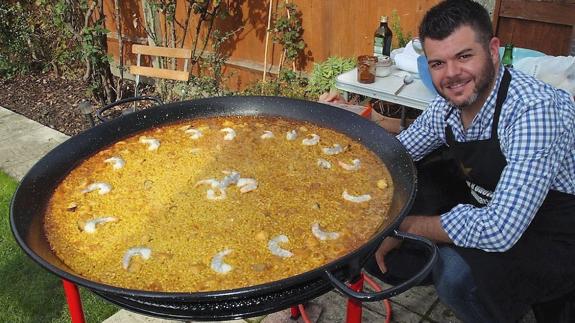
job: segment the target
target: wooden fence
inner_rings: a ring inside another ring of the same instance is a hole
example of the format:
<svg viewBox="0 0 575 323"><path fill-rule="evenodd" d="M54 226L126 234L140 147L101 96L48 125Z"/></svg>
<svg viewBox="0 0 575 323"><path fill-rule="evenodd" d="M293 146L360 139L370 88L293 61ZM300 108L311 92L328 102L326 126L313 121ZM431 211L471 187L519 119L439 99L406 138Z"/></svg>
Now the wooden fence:
<svg viewBox="0 0 575 323"><path fill-rule="evenodd" d="M418 24L424 13L440 0L383 1L379 0L289 0L297 5L300 12L304 30L303 36L306 46L302 55L296 65L297 70L307 72L311 71L314 62L320 62L331 56L353 57L372 52L373 33L378 26L380 16L385 15L391 18L394 11L404 34L416 35ZM276 72L282 50L281 46L273 44L270 37L267 53L267 61L264 57L269 4L272 1L273 14L284 9L280 6L287 0L229 0L225 2L228 7L229 16L222 20L218 20L215 27L224 31L237 31L223 46L223 50L230 56L225 73L232 72L234 76L229 85L233 88L241 88L254 81L262 78L265 60L267 66L266 70L271 73ZM148 43L148 38L144 27L145 23L144 4L147 0L119 0L125 53L128 58L126 64L130 65L133 60L129 55L132 43ZM113 57L119 58L117 30L113 18L115 13L113 0L105 0L106 26L109 30L109 50ZM176 20L179 24L176 29L176 39L181 40L184 36L183 24L187 14L184 0L177 0ZM189 48L193 43L196 23L192 21L185 32L184 47ZM201 34L207 32L203 26ZM159 29L163 29L162 22Z"/></svg>
<svg viewBox="0 0 575 323"><path fill-rule="evenodd" d="M575 0L541 0L537 1L527 0L497 0L494 12L494 23L496 35L501 38L503 43L510 42L519 47L525 47L535 49L550 55L575 55Z"/></svg>

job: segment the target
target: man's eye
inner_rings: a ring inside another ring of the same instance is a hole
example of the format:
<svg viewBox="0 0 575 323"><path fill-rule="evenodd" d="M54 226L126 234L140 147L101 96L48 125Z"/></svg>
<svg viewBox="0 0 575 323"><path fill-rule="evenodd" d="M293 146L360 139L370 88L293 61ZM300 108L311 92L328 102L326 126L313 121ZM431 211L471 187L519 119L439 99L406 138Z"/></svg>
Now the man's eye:
<svg viewBox="0 0 575 323"><path fill-rule="evenodd" d="M460 58L458 59L463 60L469 60L467 59L471 58L472 55L470 54L465 54L458 57Z"/></svg>
<svg viewBox="0 0 575 323"><path fill-rule="evenodd" d="M430 69L437 69L441 67L442 65L443 64L439 62L435 62L433 63L432 63L429 65Z"/></svg>

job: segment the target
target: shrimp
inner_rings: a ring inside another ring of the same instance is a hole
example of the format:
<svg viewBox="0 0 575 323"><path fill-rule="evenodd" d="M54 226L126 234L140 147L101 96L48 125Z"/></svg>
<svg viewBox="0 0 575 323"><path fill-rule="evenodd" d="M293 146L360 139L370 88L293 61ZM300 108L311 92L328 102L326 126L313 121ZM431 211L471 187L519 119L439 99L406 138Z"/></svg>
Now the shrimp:
<svg viewBox="0 0 575 323"><path fill-rule="evenodd" d="M283 249L278 245L281 243L285 243L289 242L289 241L288 237L282 234L275 237L268 241L268 248L272 254L283 258L291 257L295 254L287 250Z"/></svg>
<svg viewBox="0 0 575 323"><path fill-rule="evenodd" d="M325 159L319 158L317 161L317 165L322 168L325 169L330 169L331 167L331 163Z"/></svg>
<svg viewBox="0 0 575 323"><path fill-rule="evenodd" d="M189 137L194 140L197 140L203 136L203 132L200 130L193 128L189 128L191 129L187 129L186 128L185 133L192 135Z"/></svg>
<svg viewBox="0 0 575 323"><path fill-rule="evenodd" d="M220 182L215 179L211 178L213 179L207 179L198 181L194 186L195 187L199 186L200 185L209 185L213 188L219 188L220 186Z"/></svg>
<svg viewBox="0 0 575 323"><path fill-rule="evenodd" d="M110 217L105 217L95 218L90 220L85 223L83 227L83 231L89 233L95 233L96 231L96 226L100 224L112 222L116 222L118 219L115 217L108 216Z"/></svg>
<svg viewBox="0 0 575 323"><path fill-rule="evenodd" d="M296 139L297 137L297 133L295 129L293 130L291 130L286 133L286 139L290 141L292 141Z"/></svg>
<svg viewBox="0 0 575 323"><path fill-rule="evenodd" d="M223 274L227 273L233 269L231 265L224 263L224 259L223 258L231 253L232 253L232 249L226 249L218 253L212 258L211 265L211 269L216 272L219 273Z"/></svg>
<svg viewBox="0 0 575 323"><path fill-rule="evenodd" d="M152 138L148 138L144 136L143 136L139 138L139 142L144 144L148 145L148 150L153 151L157 150L158 149L160 145L160 141L157 139Z"/></svg>
<svg viewBox="0 0 575 323"><path fill-rule="evenodd" d="M232 184L236 184L240 178L240 173L236 171L224 171L222 172L228 176L223 177L225 178L221 181L220 182L220 187L222 188L226 188L230 185Z"/></svg>
<svg viewBox="0 0 575 323"><path fill-rule="evenodd" d="M312 133L311 138L306 138L302 140L302 144L305 145L309 146L316 145L318 144L320 140L320 136L316 135L318 134L313 134Z"/></svg>
<svg viewBox="0 0 575 323"><path fill-rule="evenodd" d="M135 247L128 249L123 258L122 263L123 268L126 270L129 268L131 259L134 256L140 256L142 259L147 260L151 257L152 251L150 248L144 247Z"/></svg>
<svg viewBox="0 0 575 323"><path fill-rule="evenodd" d="M314 236L320 240L324 241L325 240L334 240L339 238L340 234L341 233L335 232L327 232L322 230L319 223L316 222L312 224L312 232Z"/></svg>
<svg viewBox="0 0 575 323"><path fill-rule="evenodd" d="M274 135L272 131L270 131L266 130L260 137L262 139L269 139L274 138Z"/></svg>
<svg viewBox="0 0 575 323"><path fill-rule="evenodd" d="M207 190L207 198L210 200L221 200L226 198L227 196L226 190L230 185L235 184L239 188L241 193L246 193L254 190L258 188L258 183L255 179L251 178L241 178L239 172L235 171L224 171L222 172L227 175L220 181L213 178L201 180L196 183L194 187L201 185L210 185L211 189Z"/></svg>
<svg viewBox="0 0 575 323"><path fill-rule="evenodd" d="M206 195L207 199L210 200L221 200L225 199L227 195L225 190L222 188L218 188L219 194L218 196L214 190L215 189L208 189Z"/></svg>
<svg viewBox="0 0 575 323"><path fill-rule="evenodd" d="M112 164L113 169L116 170L123 168L125 166L125 162L121 157L117 157L115 156L104 160L105 163L109 163Z"/></svg>
<svg viewBox="0 0 575 323"><path fill-rule="evenodd" d="M342 192L342 197L346 200L355 203L359 203L366 202L370 200L371 200L371 195L367 194L362 195L358 195L356 196L348 194L347 190L344 190L343 194Z"/></svg>
<svg viewBox="0 0 575 323"><path fill-rule="evenodd" d="M241 178L237 181L236 185L240 188L240 192L242 193L246 193L254 190L258 188L258 183L255 179L249 178Z"/></svg>
<svg viewBox="0 0 575 323"><path fill-rule="evenodd" d="M236 171L224 171L224 174L228 174L220 181L213 178L198 181L194 186L195 187L202 185L210 185L211 189L208 189L206 196L208 200L221 200L225 199L227 195L225 189L232 184L236 184L240 179L240 173ZM216 189L217 191L220 194L216 194Z"/></svg>
<svg viewBox="0 0 575 323"><path fill-rule="evenodd" d="M213 188L220 188L224 189L226 188L231 184L235 184L240 179L240 175L239 172L233 171L224 171L224 174L227 174L222 181L219 181L213 178L198 181L194 186L195 187L199 186L200 185L209 185Z"/></svg>
<svg viewBox="0 0 575 323"><path fill-rule="evenodd" d="M229 141L233 140L236 136L236 133L234 129L230 128L224 128L219 131L224 132L226 132L226 135L224 136L224 140Z"/></svg>
<svg viewBox="0 0 575 323"><path fill-rule="evenodd" d="M335 155L340 153L343 152L343 148L339 144L335 144L331 147L326 148L322 148L323 153L327 155Z"/></svg>
<svg viewBox="0 0 575 323"><path fill-rule="evenodd" d="M85 194L96 190L98 190L98 195L103 195L109 193L113 187L109 184L101 182L96 182L98 183L93 183L89 185L81 192Z"/></svg>
<svg viewBox="0 0 575 323"><path fill-rule="evenodd" d="M351 171L356 171L360 169L360 167L361 163L359 159L354 159L353 161L352 159L352 164L348 164L341 161L338 162L341 167L346 170Z"/></svg>

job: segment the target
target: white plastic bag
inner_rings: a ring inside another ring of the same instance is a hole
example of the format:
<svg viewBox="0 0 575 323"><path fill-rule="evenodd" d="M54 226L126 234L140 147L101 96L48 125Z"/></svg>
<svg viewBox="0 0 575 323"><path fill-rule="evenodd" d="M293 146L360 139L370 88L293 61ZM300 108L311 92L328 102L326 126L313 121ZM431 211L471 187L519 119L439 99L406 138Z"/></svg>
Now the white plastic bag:
<svg viewBox="0 0 575 323"><path fill-rule="evenodd" d="M396 67L402 70L407 71L413 73L418 73L418 69L417 60L420 55L416 52L412 45L412 41L409 41L404 48L399 48L392 51L391 56L395 63Z"/></svg>
<svg viewBox="0 0 575 323"><path fill-rule="evenodd" d="M575 97L575 56L543 56L541 57L528 57L520 60L514 63L514 68L532 76L557 88L563 89Z"/></svg>

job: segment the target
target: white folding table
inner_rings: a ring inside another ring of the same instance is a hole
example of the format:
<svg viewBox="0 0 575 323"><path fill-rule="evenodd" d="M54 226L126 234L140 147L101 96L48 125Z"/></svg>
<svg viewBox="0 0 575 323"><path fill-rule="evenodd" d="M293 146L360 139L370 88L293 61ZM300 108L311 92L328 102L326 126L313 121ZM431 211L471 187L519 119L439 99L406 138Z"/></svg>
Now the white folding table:
<svg viewBox="0 0 575 323"><path fill-rule="evenodd" d="M435 94L430 91L419 78L415 77L413 83L406 85L397 95L393 94L400 88L403 83L403 77L407 72L399 70L394 70L389 76L383 77L376 77L375 83L367 84L357 82L357 68L340 75L336 77L336 87L348 93L354 93L392 103L421 110L426 109L430 102L435 98Z"/></svg>

